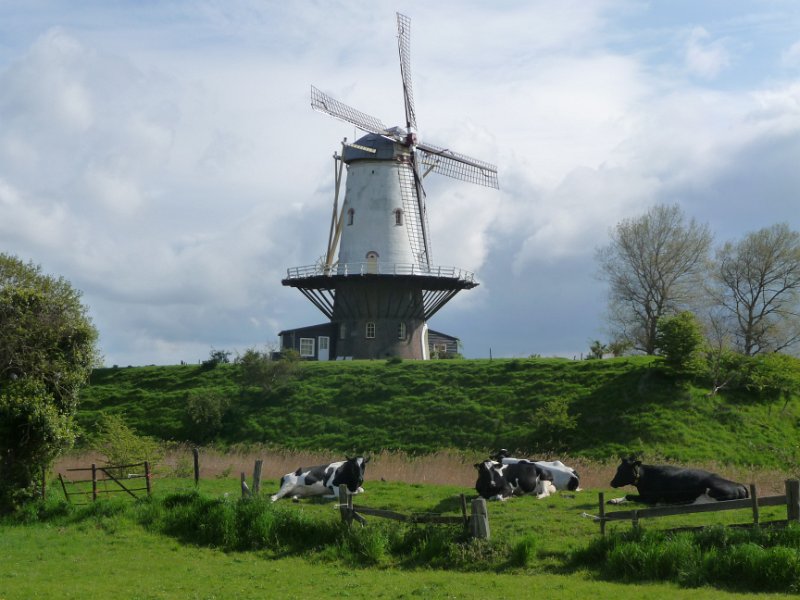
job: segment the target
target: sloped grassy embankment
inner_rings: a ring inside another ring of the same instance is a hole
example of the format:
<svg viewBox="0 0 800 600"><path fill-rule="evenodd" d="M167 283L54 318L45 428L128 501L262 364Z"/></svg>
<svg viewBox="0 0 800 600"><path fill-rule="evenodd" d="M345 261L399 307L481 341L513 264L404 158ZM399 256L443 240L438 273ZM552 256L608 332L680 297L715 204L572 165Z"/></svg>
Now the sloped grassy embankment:
<svg viewBox="0 0 800 600"><path fill-rule="evenodd" d="M357 361L300 364L295 376L268 391L239 385L237 365L220 365L210 370L199 365L98 369L83 392L78 422L90 431L101 411L120 412L137 432L168 440L218 443L224 445L258 443L293 449L371 452L388 449L425 454L445 448L482 451L502 447L533 453L558 453L602 461L624 453L641 452L647 457L685 462L715 462L783 468L798 464L800 440L797 427L800 408L795 398L784 407L784 401L741 393L708 395L708 389L691 385L666 374L658 357L629 357L608 360L524 359L383 362ZM188 395L218 395L231 401L221 425L208 439L196 439L198 430L187 420Z"/></svg>

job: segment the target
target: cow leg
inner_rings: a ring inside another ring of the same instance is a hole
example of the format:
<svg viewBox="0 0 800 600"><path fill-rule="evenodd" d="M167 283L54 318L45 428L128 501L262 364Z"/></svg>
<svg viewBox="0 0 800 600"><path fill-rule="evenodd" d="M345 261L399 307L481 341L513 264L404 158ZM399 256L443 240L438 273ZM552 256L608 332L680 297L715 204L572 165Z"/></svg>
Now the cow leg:
<svg viewBox="0 0 800 600"><path fill-rule="evenodd" d="M284 497L291 490L293 486L289 485L282 485L279 491L270 497L271 501L274 502Z"/></svg>

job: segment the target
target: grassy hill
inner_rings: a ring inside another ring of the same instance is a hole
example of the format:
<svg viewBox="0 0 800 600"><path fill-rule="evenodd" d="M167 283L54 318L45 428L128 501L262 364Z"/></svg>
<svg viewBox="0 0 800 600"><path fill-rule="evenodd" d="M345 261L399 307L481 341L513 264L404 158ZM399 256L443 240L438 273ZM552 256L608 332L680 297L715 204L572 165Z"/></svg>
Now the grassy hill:
<svg viewBox="0 0 800 600"><path fill-rule="evenodd" d="M258 443L294 449L372 452L388 448L423 454L445 448L483 451L503 447L541 455L547 453L595 459L613 458L622 453L644 452L648 460L711 461L788 468L800 461L799 404L796 397L784 408L784 401L740 394L709 396L706 391L666 375L658 358L629 357L608 360L518 359L383 362L355 361L301 364L294 377L268 391L240 385L238 365L149 367L97 369L83 392L78 422L90 433L101 411L120 412L137 432L168 440L238 444ZM187 400L190 396L225 398L229 404L219 427L203 431L188 420Z"/></svg>

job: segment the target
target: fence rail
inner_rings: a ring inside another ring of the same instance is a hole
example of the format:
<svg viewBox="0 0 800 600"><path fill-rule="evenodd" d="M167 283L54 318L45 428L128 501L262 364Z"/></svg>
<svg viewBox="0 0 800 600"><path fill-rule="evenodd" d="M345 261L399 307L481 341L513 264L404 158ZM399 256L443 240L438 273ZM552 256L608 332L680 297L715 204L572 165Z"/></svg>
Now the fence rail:
<svg viewBox="0 0 800 600"><path fill-rule="evenodd" d="M339 506L342 521L349 524L354 520L364 525L366 521L362 515L379 517L404 522L419 524L439 524L462 525L469 531L473 537L487 539L489 538L488 513L486 509L486 502L482 497L472 501L472 514L467 516L466 499L464 495L460 494L460 500L462 515L456 516L422 513L404 514L389 510L372 508L353 505L352 496L345 485L339 485Z"/></svg>
<svg viewBox="0 0 800 600"><path fill-rule="evenodd" d="M753 525L760 524L760 507L787 505L787 521L800 521L800 480L786 480L785 485L786 491L784 495L758 497L755 484L750 484L750 497L746 499L714 502L703 504L695 504L671 506L661 506L649 508L606 512L605 497L603 492L599 492L599 516L592 517L599 523L601 534L605 534L605 526L607 522L614 521L630 520L633 527L638 527L640 519L711 512L718 512L732 510L751 509Z"/></svg>

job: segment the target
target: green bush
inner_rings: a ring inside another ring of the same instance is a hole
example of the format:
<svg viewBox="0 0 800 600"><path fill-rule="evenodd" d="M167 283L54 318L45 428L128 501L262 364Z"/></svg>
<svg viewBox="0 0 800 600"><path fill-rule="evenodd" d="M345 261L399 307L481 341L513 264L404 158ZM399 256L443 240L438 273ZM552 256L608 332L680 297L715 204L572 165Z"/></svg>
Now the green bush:
<svg viewBox="0 0 800 600"><path fill-rule="evenodd" d="M106 458L106 464L111 466L118 465L125 465L149 461L152 466L163 458L163 449L159 443L151 437L138 435L126 424L124 419L121 415L110 413L102 413L96 427L96 431L91 443L93 449L103 454Z"/></svg>

